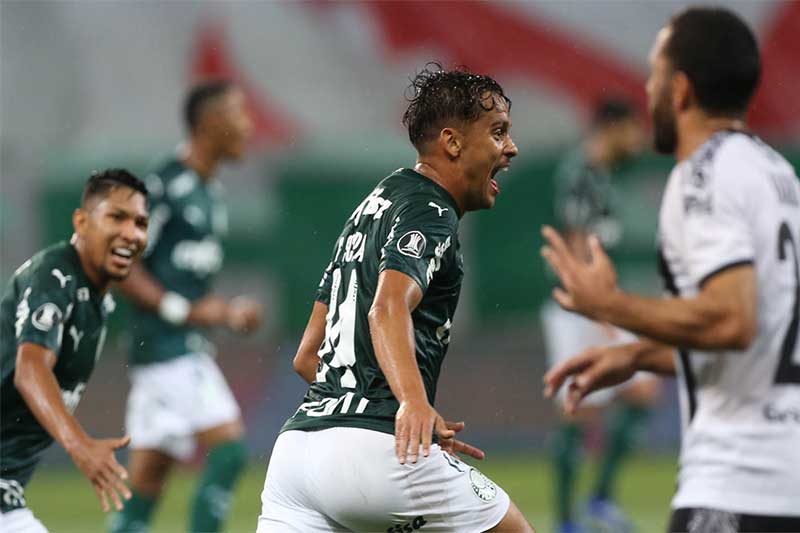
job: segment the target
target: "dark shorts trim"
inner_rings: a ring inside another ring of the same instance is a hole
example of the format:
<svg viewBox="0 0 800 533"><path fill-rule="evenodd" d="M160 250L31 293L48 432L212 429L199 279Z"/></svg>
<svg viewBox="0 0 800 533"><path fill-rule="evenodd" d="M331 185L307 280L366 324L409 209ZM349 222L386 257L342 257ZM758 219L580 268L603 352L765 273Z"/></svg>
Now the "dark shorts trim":
<svg viewBox="0 0 800 533"><path fill-rule="evenodd" d="M668 529L668 533L800 533L800 516L775 516L740 514L716 509L702 508L680 508L672 511Z"/></svg>

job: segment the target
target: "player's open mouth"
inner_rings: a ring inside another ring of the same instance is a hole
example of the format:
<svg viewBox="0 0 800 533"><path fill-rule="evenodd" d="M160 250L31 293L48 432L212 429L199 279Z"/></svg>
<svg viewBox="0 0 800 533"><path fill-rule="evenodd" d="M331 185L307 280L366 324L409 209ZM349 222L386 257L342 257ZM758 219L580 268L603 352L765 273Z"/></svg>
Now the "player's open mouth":
<svg viewBox="0 0 800 533"><path fill-rule="evenodd" d="M133 261L135 253L133 249L122 247L116 247L112 249L112 254L113 262L116 266L124 268L129 267Z"/></svg>
<svg viewBox="0 0 800 533"><path fill-rule="evenodd" d="M506 164L501 166L496 167L492 172L492 176L490 179L490 185L492 190L495 195L500 193L500 189L499 185L497 181L494 177L498 172L503 171L507 171L510 165Z"/></svg>

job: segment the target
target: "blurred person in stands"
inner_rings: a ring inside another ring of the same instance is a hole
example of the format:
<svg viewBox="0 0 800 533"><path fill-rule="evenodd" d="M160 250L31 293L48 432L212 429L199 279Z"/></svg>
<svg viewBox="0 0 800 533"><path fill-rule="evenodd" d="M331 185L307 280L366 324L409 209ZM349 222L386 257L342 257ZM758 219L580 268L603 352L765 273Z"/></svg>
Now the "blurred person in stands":
<svg viewBox="0 0 800 533"><path fill-rule="evenodd" d="M111 503L118 511L130 494L126 485L127 471L115 460L115 450L126 447L130 438L95 439L88 435L73 415L104 346L107 316L114 310L114 302L108 291L111 281L124 279L146 247L148 219L147 192L144 183L124 169L110 169L91 175L84 188L80 206L73 214L74 233L70 242L61 242L39 252L20 266L12 276L0 303L0 465L0 531L7 533L46 533L46 529L26 506L24 490L43 455L54 440L64 448L81 471L91 482L104 510L108 513Z"/></svg>
<svg viewBox="0 0 800 533"><path fill-rule="evenodd" d="M461 69L448 70L431 63L411 80L410 102L403 119L418 155L414 168L400 168L381 181L346 220L318 289L316 300L293 365L310 386L302 403L283 427L272 452L264 487L257 532L434 531L497 531L521 533L533 531L506 493L478 470L456 458L458 451L482 459L483 452L454 439L464 423L446 423L433 406L439 374L450 340L450 332L463 277L463 262L458 237L458 225L465 212L493 207L501 187L494 178L518 152L510 134L510 102L496 80Z"/></svg>
<svg viewBox="0 0 800 533"><path fill-rule="evenodd" d="M660 384L654 376L642 373L625 386L597 392L588 397L577 412L563 415L553 439L551 460L554 468L554 490L559 533L575 533L582 530L579 521L589 529L602 526L621 533L631 530L630 522L614 502L614 483L624 460L633 450L638 433L658 395ZM565 241L573 254L584 258L589 257L588 236L597 234L608 251L617 248L623 237L623 225L618 216L619 204L612 176L620 165L640 152L644 140L640 120L630 103L621 99L605 99L596 106L588 135L582 144L567 155L559 166L554 179L557 191L555 211ZM549 365L553 366L593 345L620 344L636 339L632 334L604 323L593 321L561 308L553 302L547 302L541 313ZM600 468L589 500L580 519L574 511L575 489L586 429L593 422L603 417L604 411L615 399L619 402L610 413L612 417L607 427ZM559 394L557 398L560 405L564 394Z"/></svg>
<svg viewBox="0 0 800 533"><path fill-rule="evenodd" d="M542 253L561 278L562 286L553 295L562 307L639 334L641 340L619 346L592 348L552 369L545 377L545 394L550 395L568 379L566 407L571 413L591 391L622 382L639 370L678 375L683 384L680 390L684 427L677 487L668 531L697 533L800 532L800 349L798 342L800 310L800 187L794 169L781 155L747 129L745 117L760 76L760 57L754 34L740 17L725 8L690 8L674 16L658 34L650 57L651 73L647 85L650 112L653 116L656 149L677 158L662 198L659 233L662 272L671 297L650 298L623 291L617 286L615 270L597 238L590 238L590 260L576 256L552 228L543 229L549 244Z"/></svg>
<svg viewBox="0 0 800 533"><path fill-rule="evenodd" d="M219 532L229 509L232 490L247 460L240 409L216 363L214 347L206 337L206 329L223 326L237 333L249 333L260 325L262 310L258 303L244 296L228 299L212 293L212 281L223 265L223 252L220 242L227 230L227 213L221 184L214 176L222 162L242 159L252 126L242 90L227 81L212 81L192 88L185 99L184 116L190 139L169 159L145 180L153 206L148 249L143 260L119 288L136 305L130 326L133 338L130 356L132 385L127 406L126 426L132 437L129 466L133 496L110 524L113 532L145 531L174 461L190 459L198 445L207 450L205 465L191 507L188 529L193 532Z"/></svg>

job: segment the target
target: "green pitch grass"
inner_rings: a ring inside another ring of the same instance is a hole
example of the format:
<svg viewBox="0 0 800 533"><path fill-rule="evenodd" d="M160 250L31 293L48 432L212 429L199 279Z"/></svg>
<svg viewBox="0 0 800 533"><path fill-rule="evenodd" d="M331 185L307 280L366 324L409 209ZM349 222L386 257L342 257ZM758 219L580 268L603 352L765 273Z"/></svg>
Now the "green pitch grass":
<svg viewBox="0 0 800 533"><path fill-rule="evenodd" d="M88 482L73 468L55 469L38 470L25 492L29 506L52 533L100 533L106 530L106 519ZM669 504L675 485L676 459L672 456L641 456L631 461L622 474L618 488L621 505L633 517L639 533L659 533L665 531ZM549 466L542 457L513 456L491 458L476 466L505 489L540 533L553 531L551 473ZM174 471L150 533L185 533L189 505L193 494L196 472L181 469ZM264 463L251 463L238 487L231 514L225 531L233 533L254 532L256 521L260 508L260 495L266 470ZM594 477L590 467L580 478L584 493Z"/></svg>

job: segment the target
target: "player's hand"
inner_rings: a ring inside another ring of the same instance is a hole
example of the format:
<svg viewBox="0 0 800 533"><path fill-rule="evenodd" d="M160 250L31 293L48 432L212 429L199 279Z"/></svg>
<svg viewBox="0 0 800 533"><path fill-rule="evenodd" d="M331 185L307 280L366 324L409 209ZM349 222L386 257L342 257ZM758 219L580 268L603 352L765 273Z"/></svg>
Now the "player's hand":
<svg viewBox="0 0 800 533"><path fill-rule="evenodd" d="M451 439L455 437L456 432L448 428L444 420L438 413L424 398L423 400L402 401L396 415L395 425L396 453L400 464L406 464L407 457L412 464L416 463L421 447L423 457L428 457L434 431L442 438Z"/></svg>
<svg viewBox="0 0 800 533"><path fill-rule="evenodd" d="M130 435L121 438L111 439L94 439L90 438L70 451L72 458L76 465L91 482L105 513L110 510L109 500L113 503L115 510L120 511L124 508L120 496L126 500L130 499L131 493L125 483L128 477L126 469L117 462L115 456L115 450L126 447L130 441Z"/></svg>
<svg viewBox="0 0 800 533"><path fill-rule="evenodd" d="M191 309L187 319L189 323L196 326L205 327L224 325L228 323L229 307L228 302L222 298L215 296L207 296L192 303Z"/></svg>
<svg viewBox="0 0 800 533"><path fill-rule="evenodd" d="M573 414L584 397L596 390L613 386L623 382L631 378L637 370L637 349L638 343L590 348L579 354L555 366L547 372L543 378L544 386L544 396L551 399L564 383L569 380L564 406L565 411L569 414Z"/></svg>
<svg viewBox="0 0 800 533"><path fill-rule="evenodd" d="M447 430L451 430L455 433L453 437L448 437L437 431L437 435L439 439L439 445L442 450L455 457L459 454L463 454L482 461L485 457L485 453L481 449L459 440L455 439L455 435L464 429L466 423L462 422L453 422L445 421L445 426Z"/></svg>
<svg viewBox="0 0 800 533"><path fill-rule="evenodd" d="M228 304L229 310L227 320L228 327L233 331L239 333L250 333L259 327L262 321L263 311L261 304L254 300L243 296L239 296L232 299Z"/></svg>
<svg viewBox="0 0 800 533"><path fill-rule="evenodd" d="M560 234L550 226L543 226L542 234L549 244L541 248L541 253L559 278L563 288L554 288L553 297L563 308L580 313L590 318L602 318L597 315L608 301L611 294L617 291L617 276L613 265L603 249L597 236L592 235L587 239L591 257L589 261L580 259L572 253Z"/></svg>

